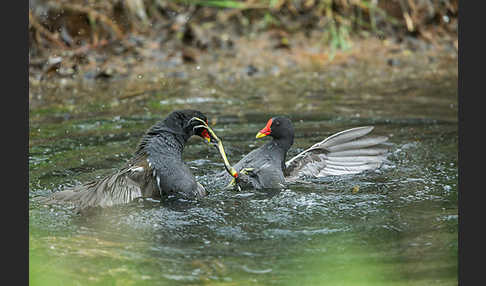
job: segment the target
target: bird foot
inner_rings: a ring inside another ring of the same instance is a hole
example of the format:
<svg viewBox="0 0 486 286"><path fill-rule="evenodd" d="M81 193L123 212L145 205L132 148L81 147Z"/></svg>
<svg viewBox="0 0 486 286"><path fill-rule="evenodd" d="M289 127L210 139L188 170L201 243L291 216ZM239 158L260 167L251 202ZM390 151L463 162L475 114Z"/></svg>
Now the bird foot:
<svg viewBox="0 0 486 286"><path fill-rule="evenodd" d="M241 179L238 177L237 178L233 178L229 184L228 184L226 188L235 188L235 186L240 193L242 191L240 184L237 182ZM250 175L248 174L254 171L254 168L242 168L244 169L240 170L239 174Z"/></svg>
<svg viewBox="0 0 486 286"><path fill-rule="evenodd" d="M248 174L254 171L254 168L244 168L239 172L246 175L250 175Z"/></svg>
<svg viewBox="0 0 486 286"><path fill-rule="evenodd" d="M190 122L194 120L201 122L201 125L197 125L197 126L193 128L205 128L210 134L214 140L211 140L216 147L217 147L224 162L224 165L226 170L232 177L237 178L238 174L235 169L231 166L228 160L223 146L222 141L214 132L208 125L205 121L199 118L195 117L194 117L192 118L191 118ZM232 183L233 185L237 184L236 180L234 178L233 181L226 187L230 187ZM238 186L238 189L241 190L241 186Z"/></svg>
<svg viewBox="0 0 486 286"><path fill-rule="evenodd" d="M239 192L241 190L241 187L239 185L238 183L237 185L237 179L235 178L233 178L230 182L225 188L228 189L233 189L231 188L237 187Z"/></svg>
<svg viewBox="0 0 486 286"><path fill-rule="evenodd" d="M238 192L241 192L241 186L237 183L237 179L235 178L233 178L230 183L226 186L226 189L234 189L236 188Z"/></svg>

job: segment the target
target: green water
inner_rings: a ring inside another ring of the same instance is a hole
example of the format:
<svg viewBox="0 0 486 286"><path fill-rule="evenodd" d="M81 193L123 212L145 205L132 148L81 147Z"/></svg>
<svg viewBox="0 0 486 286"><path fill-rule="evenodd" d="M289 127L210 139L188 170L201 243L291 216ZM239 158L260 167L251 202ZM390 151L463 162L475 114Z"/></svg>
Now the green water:
<svg viewBox="0 0 486 286"><path fill-rule="evenodd" d="M256 78L192 77L185 79L165 79L139 85L140 95L124 98L128 88L123 82L81 84L75 88L45 88L32 92L47 98L58 96L59 101L51 100L30 109L29 180L29 197L45 196L63 187L106 175L126 162L146 129L173 109L188 108L200 109L207 114L214 129L223 140L230 162L235 163L244 155L268 140L253 138L271 116L284 113L293 120L296 136L289 158L318 141L343 129L370 124L376 126L373 134L389 136L390 155L385 165L379 170L358 175L315 179L291 185L286 189L267 193L259 191L222 191L212 175L224 169L216 149L193 137L184 150L184 158L200 182L211 192L202 202L191 204L163 205L156 201L141 201L84 215L75 214L68 207L40 205L32 200L29 206L29 285L419 285L457 285L458 258L457 75L455 71L428 78L416 76L412 69L408 75L378 74L363 67L331 74L325 70L292 71L275 77L264 75Z"/></svg>

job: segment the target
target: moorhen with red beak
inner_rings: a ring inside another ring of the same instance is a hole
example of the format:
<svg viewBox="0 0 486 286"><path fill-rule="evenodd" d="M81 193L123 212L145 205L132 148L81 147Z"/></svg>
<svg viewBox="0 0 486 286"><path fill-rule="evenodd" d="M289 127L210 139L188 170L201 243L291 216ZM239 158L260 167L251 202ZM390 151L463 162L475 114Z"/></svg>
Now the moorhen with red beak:
<svg viewBox="0 0 486 286"><path fill-rule="evenodd" d="M233 167L237 174L230 177L227 173L221 173L232 186L244 187L257 189L276 188L283 188L287 182L291 182L303 177L321 177L332 175L356 174L368 170L372 170L380 167L386 158L387 149L379 145L387 140L387 137L381 136L371 137L365 136L373 130L373 126L358 127L339 132L313 145L287 161L286 156L294 140L294 130L290 119L282 116L270 118L265 127L257 133L256 138L271 136L273 140L250 152L237 163Z"/></svg>
<svg viewBox="0 0 486 286"><path fill-rule="evenodd" d="M206 195L205 188L197 182L194 176L182 160L182 153L185 145L189 138L194 135L200 136L210 142L215 140L213 131L209 128L206 116L198 110L179 110L171 113L164 119L148 129L142 138L134 154L127 164L117 171L99 180L88 182L70 189L55 193L44 200L45 203L64 202L72 202L79 211L91 207L104 207L128 203L137 198L156 198L175 197L190 200L198 199Z"/></svg>

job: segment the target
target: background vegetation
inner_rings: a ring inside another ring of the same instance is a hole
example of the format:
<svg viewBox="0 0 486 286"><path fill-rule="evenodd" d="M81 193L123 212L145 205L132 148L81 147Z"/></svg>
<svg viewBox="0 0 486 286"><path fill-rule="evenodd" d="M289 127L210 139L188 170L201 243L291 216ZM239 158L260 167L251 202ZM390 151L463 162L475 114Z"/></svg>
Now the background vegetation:
<svg viewBox="0 0 486 286"><path fill-rule="evenodd" d="M353 37L368 37L391 38L400 41L406 38L420 39L433 44L443 41L449 42L457 48L457 30L458 0L241 0L68 0L29 0L29 56L32 69L53 65L45 59L55 56L69 57L79 65L86 64L91 53L116 54L137 54L147 38L155 39L165 51L192 48L196 52L214 49L232 48L236 38L249 37L269 32L275 48L291 48L290 40L297 35L303 35L304 39L317 38L321 44L334 51L338 49L344 50L348 48ZM184 59L191 62L191 56L188 51Z"/></svg>

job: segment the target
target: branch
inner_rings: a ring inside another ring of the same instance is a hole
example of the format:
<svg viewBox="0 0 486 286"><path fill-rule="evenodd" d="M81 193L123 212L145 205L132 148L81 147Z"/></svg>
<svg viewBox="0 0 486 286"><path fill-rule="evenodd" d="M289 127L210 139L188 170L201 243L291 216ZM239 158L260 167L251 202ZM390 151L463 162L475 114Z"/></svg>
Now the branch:
<svg viewBox="0 0 486 286"><path fill-rule="evenodd" d="M59 46L60 48L64 49L68 48L67 47L63 42L59 40L57 34L52 33L41 25L36 19L32 13L32 12L29 8L29 24L35 28L36 30L47 38L52 42Z"/></svg>

